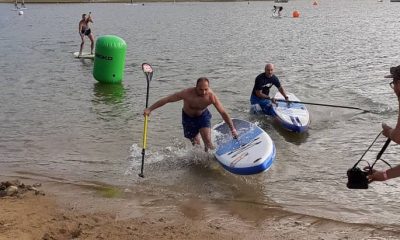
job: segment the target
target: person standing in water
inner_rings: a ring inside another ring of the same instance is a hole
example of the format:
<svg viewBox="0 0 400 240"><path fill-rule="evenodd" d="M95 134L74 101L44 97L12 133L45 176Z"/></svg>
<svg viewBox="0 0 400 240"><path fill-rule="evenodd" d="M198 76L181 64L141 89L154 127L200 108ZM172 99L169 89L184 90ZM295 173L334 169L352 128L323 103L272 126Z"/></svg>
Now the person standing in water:
<svg viewBox="0 0 400 240"><path fill-rule="evenodd" d="M369 182L378 181L385 181L394 178L400 177L400 164L392 168L384 170L377 170L373 169L367 177ZM397 115L397 122L394 128L389 126L385 123L382 123L382 132L385 137L389 138L397 144L400 144L400 110ZM396 96L398 103L400 109L400 64L399 66L390 68L390 75L384 77L393 79L389 84L393 91ZM367 167L363 169L369 171L371 168Z"/></svg>
<svg viewBox="0 0 400 240"><path fill-rule="evenodd" d="M283 9L283 7L281 6L275 6L274 4L273 8L274 6L273 13L276 14L277 12L277 16L281 17L281 12Z"/></svg>
<svg viewBox="0 0 400 240"><path fill-rule="evenodd" d="M94 37L89 25L91 23L93 23L91 16L91 12L89 12L89 15L83 14L82 13L82 18L79 23L79 32L81 39L81 43L80 47L79 56L83 55L82 54L83 49L84 45L84 37L86 36L90 39L91 43L91 54L93 54L94 46Z"/></svg>
<svg viewBox="0 0 400 240"><path fill-rule="evenodd" d="M182 90L160 99L152 105L144 110L144 115L149 116L152 111L165 105L165 104L179 101L183 101L182 116L182 122L184 133L184 137L190 140L193 145L200 145L200 137L202 138L206 152L210 149L214 149L211 139L211 120L212 116L208 109L208 106L213 105L230 128L233 138L237 138L238 134L230 117L224 108L222 104L216 95L209 86L209 80L205 77L201 77L196 81L196 86Z"/></svg>

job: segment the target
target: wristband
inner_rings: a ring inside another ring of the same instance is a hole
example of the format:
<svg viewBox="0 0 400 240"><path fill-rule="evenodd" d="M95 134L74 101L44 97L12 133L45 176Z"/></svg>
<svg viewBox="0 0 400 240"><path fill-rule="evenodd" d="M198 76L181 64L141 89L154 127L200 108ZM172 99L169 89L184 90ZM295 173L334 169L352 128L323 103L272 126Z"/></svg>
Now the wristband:
<svg viewBox="0 0 400 240"><path fill-rule="evenodd" d="M384 170L383 175L384 180L388 180L387 171L385 171Z"/></svg>

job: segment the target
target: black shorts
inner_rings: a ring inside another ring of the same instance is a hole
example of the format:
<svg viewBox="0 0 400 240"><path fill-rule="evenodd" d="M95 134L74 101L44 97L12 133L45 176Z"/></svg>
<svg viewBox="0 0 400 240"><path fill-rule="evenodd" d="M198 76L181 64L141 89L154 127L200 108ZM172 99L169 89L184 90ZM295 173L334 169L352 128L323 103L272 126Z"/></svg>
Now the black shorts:
<svg viewBox="0 0 400 240"><path fill-rule="evenodd" d="M91 34L91 29L90 28L86 30L82 30L81 33L87 36Z"/></svg>

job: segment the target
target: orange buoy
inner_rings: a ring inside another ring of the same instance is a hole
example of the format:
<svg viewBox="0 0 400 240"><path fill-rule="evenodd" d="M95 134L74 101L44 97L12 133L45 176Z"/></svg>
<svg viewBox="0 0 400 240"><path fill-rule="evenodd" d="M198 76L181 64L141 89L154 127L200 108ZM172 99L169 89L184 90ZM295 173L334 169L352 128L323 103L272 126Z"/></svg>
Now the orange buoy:
<svg viewBox="0 0 400 240"><path fill-rule="evenodd" d="M298 18L300 16L300 12L296 10L295 11L294 10L292 14L293 18Z"/></svg>

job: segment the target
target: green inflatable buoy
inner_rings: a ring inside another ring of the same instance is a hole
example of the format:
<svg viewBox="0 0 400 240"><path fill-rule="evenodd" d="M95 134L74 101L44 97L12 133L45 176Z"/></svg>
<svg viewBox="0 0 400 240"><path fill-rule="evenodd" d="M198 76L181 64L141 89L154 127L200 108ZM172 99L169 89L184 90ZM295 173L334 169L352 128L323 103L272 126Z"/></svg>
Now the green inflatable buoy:
<svg viewBox="0 0 400 240"><path fill-rule="evenodd" d="M105 35L98 38L96 42L95 49L95 56L93 70L93 75L95 79L101 83L120 83L123 78L125 63L125 58L127 46L124 40L117 36L109 35Z"/></svg>

